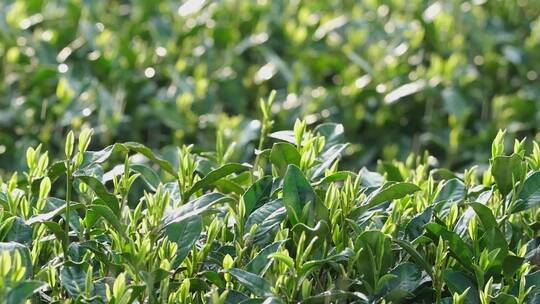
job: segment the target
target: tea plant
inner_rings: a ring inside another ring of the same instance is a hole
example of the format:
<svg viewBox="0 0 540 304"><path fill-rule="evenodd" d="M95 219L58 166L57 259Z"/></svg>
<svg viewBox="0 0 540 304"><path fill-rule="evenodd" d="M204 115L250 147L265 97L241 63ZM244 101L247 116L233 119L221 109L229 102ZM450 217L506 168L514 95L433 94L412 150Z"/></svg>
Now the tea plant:
<svg viewBox="0 0 540 304"><path fill-rule="evenodd" d="M475 166L461 173L434 167L428 154L409 156L405 162L396 161L380 163L376 173L365 168L355 173L340 167L340 156L347 147L342 124L325 123L312 129L303 121L296 121L293 130L273 131L270 111L273 96L262 101L263 127L253 164L229 162L229 150L236 144L223 141L223 129L218 131L215 151L195 154L191 146L178 147L175 154L167 158L136 142L118 143L98 151L87 151L93 131L85 128L77 137L72 131L66 137L64 159L50 163L49 154L40 147L29 148L26 154L27 169L0 183L0 299L6 303L233 303L531 303L540 301L539 239L540 171L540 148L535 142L533 151L527 152L522 141L516 141L509 155L504 144L505 132L499 132L493 143L489 167L482 171Z"/></svg>
<svg viewBox="0 0 540 304"><path fill-rule="evenodd" d="M248 161L257 145L248 146L261 126L256 123L258 100L274 89L278 91L273 108L275 127L288 129L297 117L305 117L309 125L337 121L342 123L354 148L349 151L353 156L342 161L355 170L380 160L404 159L409 152L429 149L445 166L459 169L488 160L487 146L499 128L508 128L508 137L540 138L538 74L540 70L540 0L433 0L427 1L347 0L273 1L228 0L214 1L194 0L110 1L56 0L1 0L0 5L0 168L0 174L24 170L24 160L20 156L30 146L41 144L54 155L62 154L65 131L95 127L94 148L133 139L154 148L193 142L198 152L211 150L219 125L235 126L226 136L239 142L234 151Z"/></svg>

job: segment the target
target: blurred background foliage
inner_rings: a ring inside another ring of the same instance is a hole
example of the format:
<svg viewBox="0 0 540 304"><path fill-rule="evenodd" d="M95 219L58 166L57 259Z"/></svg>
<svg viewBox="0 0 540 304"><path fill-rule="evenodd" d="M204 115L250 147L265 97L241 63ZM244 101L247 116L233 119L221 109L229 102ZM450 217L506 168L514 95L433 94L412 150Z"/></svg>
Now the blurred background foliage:
<svg viewBox="0 0 540 304"><path fill-rule="evenodd" d="M499 128L507 128L510 136L539 139L540 107L540 0L438 1L413 0L213 1L162 1L22 0L1 0L0 6L0 166L5 170L20 169L27 146L43 142L51 151L58 151L67 129L95 128L94 146L99 147L118 141L140 141L156 149L186 143L196 143L196 150L213 150L216 133L223 134L228 144L236 142L236 159L241 161L251 157L260 126L258 100L276 88L277 96L273 109L275 120L274 130L290 129L296 117L304 117L310 125L331 121L344 124L347 138L351 143L345 160L354 167L375 164L377 159L403 158L410 152L430 151L442 165L454 168L485 161L489 152L489 142Z"/></svg>

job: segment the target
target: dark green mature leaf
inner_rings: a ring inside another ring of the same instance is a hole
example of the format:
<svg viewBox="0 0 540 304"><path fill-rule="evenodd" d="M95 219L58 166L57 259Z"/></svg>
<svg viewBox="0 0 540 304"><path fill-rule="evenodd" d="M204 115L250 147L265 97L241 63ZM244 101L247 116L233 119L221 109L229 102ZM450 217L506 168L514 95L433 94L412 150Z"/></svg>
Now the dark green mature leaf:
<svg viewBox="0 0 540 304"><path fill-rule="evenodd" d="M339 171L322 178L313 184L314 187L342 180L346 180L350 177L353 181L354 180L358 177L355 173L348 171Z"/></svg>
<svg viewBox="0 0 540 304"><path fill-rule="evenodd" d="M283 204L283 200L281 198L269 202L252 212L246 221L245 227L245 231L249 231L254 224L257 224L258 226L255 237L260 238L265 235L268 231L277 226L286 218L286 210Z"/></svg>
<svg viewBox="0 0 540 304"><path fill-rule="evenodd" d="M22 264L25 268L25 273L24 278L31 278L33 271L33 266L29 249L25 245L15 242L0 242L0 254L5 252L9 252L12 257L17 251L22 259Z"/></svg>
<svg viewBox="0 0 540 304"><path fill-rule="evenodd" d="M513 206L510 206L510 212L515 213L529 209L538 206L540 203L540 171L538 171L533 173L526 178L523 183L523 187L521 191L518 196L518 198Z"/></svg>
<svg viewBox="0 0 540 304"><path fill-rule="evenodd" d="M499 156L495 157L492 161L491 173L493 176L499 190L504 197L510 193L515 182L520 181L523 176L525 172L525 164L519 155L515 154L510 155L512 156Z"/></svg>
<svg viewBox="0 0 540 304"><path fill-rule="evenodd" d="M355 301L352 303L368 303L368 298L366 295L359 292L351 292L340 290L329 290L317 295L313 296L304 299L299 303L306 304L316 304L337 303L341 303L341 301L346 301L346 303L350 303L347 301Z"/></svg>
<svg viewBox="0 0 540 304"><path fill-rule="evenodd" d="M455 203L462 201L465 197L466 193L465 192L465 185L460 179L454 178L449 180L445 181L441 189L437 194L432 204L437 204L442 202L449 201Z"/></svg>
<svg viewBox="0 0 540 304"><path fill-rule="evenodd" d="M438 242L439 237L440 237L447 242L451 253L462 265L470 269L473 258L473 254L471 250L467 244L460 238L458 234L452 231L449 231L444 227L436 223L430 223L425 226L426 230L435 242Z"/></svg>
<svg viewBox="0 0 540 304"><path fill-rule="evenodd" d="M218 204L227 202L232 200L230 198L220 193L208 193L189 202L175 209L166 210L165 214L162 220L163 228L175 222L179 222L191 217L202 214L210 210L212 206Z"/></svg>
<svg viewBox="0 0 540 304"><path fill-rule="evenodd" d="M84 154L83 160L82 167L85 167L91 164L99 164L104 162L109 159L112 154L117 146L118 145L110 145L98 151L86 151Z"/></svg>
<svg viewBox="0 0 540 304"><path fill-rule="evenodd" d="M452 270L443 270L443 278L448 288L452 293L462 294L467 288L471 288L470 289L466 297L467 303L476 304L480 304L478 289L470 278L464 274L458 271Z"/></svg>
<svg viewBox="0 0 540 304"><path fill-rule="evenodd" d="M432 267L428 262L413 246L413 245L408 242L404 240L394 239L393 241L396 243L409 254L411 258L415 263L415 264L423 269L429 276L433 278L433 271Z"/></svg>
<svg viewBox="0 0 540 304"><path fill-rule="evenodd" d="M344 132L344 128L342 124L330 123L323 123L314 128L313 132L322 136L325 138L325 147L331 147L335 145L343 143L345 140Z"/></svg>
<svg viewBox="0 0 540 304"><path fill-rule="evenodd" d="M433 206L428 206L423 212L414 216L406 225L405 230L410 239L415 239L424 233L424 226L431 221L433 214Z"/></svg>
<svg viewBox="0 0 540 304"><path fill-rule="evenodd" d="M316 194L308 181L300 169L294 165L289 165L284 178L283 193L283 203L287 211L288 218L291 224L294 225L300 222L303 209L306 204L315 202L316 198Z"/></svg>
<svg viewBox="0 0 540 304"><path fill-rule="evenodd" d="M421 189L414 184L406 182L402 182L398 183L391 182L384 185L374 191L367 197L366 202L353 212L351 215L353 218L365 211L377 206L385 202L405 197L407 195L412 194Z"/></svg>
<svg viewBox="0 0 540 304"><path fill-rule="evenodd" d="M293 131L291 130L285 130L281 131L277 131L270 134L269 133L269 137L285 141L286 142L293 144L295 144L295 136Z"/></svg>
<svg viewBox="0 0 540 304"><path fill-rule="evenodd" d="M287 143L277 143L272 146L270 154L270 162L273 164L277 171L279 176L282 176L286 173L288 165L292 164L298 166L300 166L301 155L299 153L297 149L294 145Z"/></svg>
<svg viewBox="0 0 540 304"><path fill-rule="evenodd" d="M127 142L120 144L116 144L128 150L134 151L143 155L161 167L161 169L174 176L177 174L170 163L162 158L156 154L150 149L144 145L136 142Z"/></svg>
<svg viewBox="0 0 540 304"><path fill-rule="evenodd" d="M406 298L411 298L415 289L419 287L422 282L422 274L419 268L414 263L404 263L399 265L388 273L393 277L386 281L381 288L379 294L387 300L394 302L403 302Z"/></svg>
<svg viewBox="0 0 540 304"><path fill-rule="evenodd" d="M505 276L510 277L514 275L519 269L523 264L524 258L522 257L517 256L513 255L507 255L504 260L503 263L502 267L503 273Z"/></svg>
<svg viewBox="0 0 540 304"><path fill-rule="evenodd" d="M315 246L321 245L326 240L331 240L331 231L326 221L318 221L317 224L312 227L310 227L303 223L298 223L292 227L292 231L296 239L298 239L302 233L305 233L307 240L312 240L316 237L319 239L315 242Z"/></svg>
<svg viewBox="0 0 540 304"><path fill-rule="evenodd" d="M242 304L284 304L284 303L281 299L274 297L269 297L265 299L247 299L241 302L238 303Z"/></svg>
<svg viewBox="0 0 540 304"><path fill-rule="evenodd" d="M347 148L348 144L338 144L330 147L320 155L318 159L322 162L321 163L313 167L312 178L316 178L324 174L325 170L329 168L341 155L346 148Z"/></svg>
<svg viewBox="0 0 540 304"><path fill-rule="evenodd" d="M23 219L19 217L15 217L11 225L10 229L5 237L4 241L11 241L16 242L30 246L32 242L32 229Z"/></svg>
<svg viewBox="0 0 540 304"><path fill-rule="evenodd" d="M349 262L351 258L355 256L355 252L350 248L346 248L337 254L332 255L327 257L323 259L315 259L304 263L301 267L301 272L304 276L318 269L328 269L328 265L336 270L339 270L338 263L344 263Z"/></svg>
<svg viewBox="0 0 540 304"><path fill-rule="evenodd" d="M176 267L181 264L195 243L198 239L202 231L203 226L202 223L202 219L200 215L197 215L190 217L183 220L174 222L168 225L164 228L164 232L167 237L170 241L174 242L178 245L175 258L173 265Z"/></svg>
<svg viewBox="0 0 540 304"><path fill-rule="evenodd" d="M283 202L287 212L289 222L293 225L303 221L307 224L311 226L318 220L326 220L328 216L328 210L317 198L316 194L301 170L296 165L289 165L284 178L283 187Z"/></svg>
<svg viewBox="0 0 540 304"><path fill-rule="evenodd" d="M49 177L51 181L54 181L61 176L65 175L66 171L65 161L59 161L54 163L49 167L47 176Z"/></svg>
<svg viewBox="0 0 540 304"><path fill-rule="evenodd" d="M150 190L155 192L160 183L161 183L160 178L155 171L148 167L144 165L140 164L130 164L130 169L140 174L141 178L150 189Z"/></svg>
<svg viewBox="0 0 540 304"><path fill-rule="evenodd" d="M66 233L63 227L59 226L61 225L56 222L50 221L43 221L42 224L44 224L47 228L49 230L53 233L58 241L63 242L67 237Z"/></svg>
<svg viewBox="0 0 540 304"><path fill-rule="evenodd" d="M96 194L100 198L105 202L106 202L108 207L113 211L116 216L120 215L120 204L117 197L114 194L110 193L102 182L96 178L91 176L80 175L74 174L74 176L89 186Z"/></svg>
<svg viewBox="0 0 540 304"><path fill-rule="evenodd" d="M224 304L237 304L250 299L249 296L243 293L236 291L237 290L228 289L227 291L227 295ZM220 289L219 292L222 293L226 290L224 289ZM209 304L213 304L211 297L209 303Z"/></svg>
<svg viewBox="0 0 540 304"><path fill-rule="evenodd" d="M246 271L259 275L264 275L271 262L268 257L273 253L277 252L281 246L285 241L277 241L267 246L261 250L259 252L245 267Z"/></svg>
<svg viewBox="0 0 540 304"><path fill-rule="evenodd" d="M531 296L535 296L539 294L540 294L540 270L539 270L532 273L527 274L525 277L525 290L526 290L532 287L532 288L529 294L529 301L531 297ZM520 282L518 281L514 283L514 284L510 290L510 294L517 295L519 291L519 286ZM539 303L537 302L527 302L530 303Z"/></svg>
<svg viewBox="0 0 540 304"><path fill-rule="evenodd" d="M269 200L271 194L273 182L273 178L270 176L265 176L257 181L249 187L247 191L243 194L243 198L245 205L246 215L250 215L252 211L265 203Z"/></svg>
<svg viewBox="0 0 540 304"><path fill-rule="evenodd" d="M473 209L479 218L482 224L486 230L491 229L497 227L497 222L490 208L480 203L471 203L470 205Z"/></svg>
<svg viewBox="0 0 540 304"><path fill-rule="evenodd" d="M225 271L229 273L235 278L251 292L256 296L267 297L272 296L271 285L263 278L255 274L236 268L230 268Z"/></svg>
<svg viewBox="0 0 540 304"><path fill-rule="evenodd" d="M187 195L190 196L197 191L202 188L210 186L217 181L229 175L234 173L238 173L249 170L251 168L246 165L234 163L229 163L231 164L226 164L217 169L212 171L206 175L192 186Z"/></svg>
<svg viewBox="0 0 540 304"><path fill-rule="evenodd" d="M536 265L540 265L540 237L536 237L527 242L526 247L526 252L524 257L526 261L531 263L532 264Z"/></svg>
<svg viewBox="0 0 540 304"><path fill-rule="evenodd" d="M465 199L466 195L465 184L460 180L456 178L449 180L445 182L433 202L434 205L436 205L435 209L442 214L447 214L453 204L460 203Z"/></svg>
<svg viewBox="0 0 540 304"><path fill-rule="evenodd" d="M391 183L384 186L375 191L369 195L367 205L370 208L382 203L386 201L403 198L407 195L412 194L421 189L414 184L405 182L401 182L399 183Z"/></svg>
<svg viewBox="0 0 540 304"><path fill-rule="evenodd" d="M401 182L404 181L399 168L397 166L390 162L379 162L379 166L381 166L385 173L385 178L386 176L387 181Z"/></svg>
<svg viewBox="0 0 540 304"><path fill-rule="evenodd" d="M71 297L76 298L80 295L84 294L85 289L86 273L82 266L78 265L73 266L63 266L60 270L60 280L63 286L67 291Z"/></svg>
<svg viewBox="0 0 540 304"><path fill-rule="evenodd" d="M40 223L45 221L49 221L53 219L58 216L63 215L65 212L66 206L65 202L64 204L51 211L33 216L25 222L27 223L25 224L32 225L36 223ZM70 206L70 210L74 210L81 209L85 207L85 205L81 203L72 203Z"/></svg>
<svg viewBox="0 0 540 304"><path fill-rule="evenodd" d="M380 174L377 172L373 172L368 170L368 169L364 167L360 170L359 174L361 178L361 182L363 186L369 188L378 187L382 187L384 182L384 177Z"/></svg>
<svg viewBox="0 0 540 304"><path fill-rule="evenodd" d="M47 284L43 282L32 280L24 281L19 283L13 288L9 291L6 297L6 303L15 304L22 304L35 293Z"/></svg>
<svg viewBox="0 0 540 304"><path fill-rule="evenodd" d="M377 284L378 276L386 273L392 266L394 262L394 256L392 251L390 238L380 231L370 230L362 232L355 242L355 249L361 249L357 264L358 269L368 283L374 288Z"/></svg>
<svg viewBox="0 0 540 304"><path fill-rule="evenodd" d="M120 233L120 235L126 239L128 239L128 236L126 234L125 229L123 226L122 222L120 220L111 209L107 206L95 204L90 206L91 209L98 215L102 217L114 228L116 232Z"/></svg>

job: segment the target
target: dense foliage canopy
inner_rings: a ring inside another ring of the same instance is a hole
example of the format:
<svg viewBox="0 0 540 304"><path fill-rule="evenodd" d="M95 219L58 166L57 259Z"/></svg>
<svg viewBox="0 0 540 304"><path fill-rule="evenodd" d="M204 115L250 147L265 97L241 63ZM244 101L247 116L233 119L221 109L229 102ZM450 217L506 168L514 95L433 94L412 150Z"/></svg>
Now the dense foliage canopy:
<svg viewBox="0 0 540 304"><path fill-rule="evenodd" d="M357 168L380 159L403 159L411 150L419 152L427 149L447 166L457 168L473 163L484 163L488 156L485 149L499 128L507 128L510 135L536 137L540 120L538 76L540 72L540 2L536 0L354 1L345 0L295 1L171 1L4 0L0 3L0 165L5 170L23 169L24 163L19 156L29 147L42 143L53 152L60 150L66 130L89 126L94 127L96 148L120 141L136 140L154 148L196 142L196 149L201 152L212 147L216 127L225 123L231 130L226 135L228 140L253 139L258 128L257 101L275 88L278 93L273 111L278 129L289 129L297 117L305 117L310 125L328 121L342 123L352 144L346 153L348 162ZM249 160L250 150L241 161Z"/></svg>
<svg viewBox="0 0 540 304"><path fill-rule="evenodd" d="M540 0L312 0L308 1L174 0L1 0L0 5L0 304L57 303L232 303L366 303L509 304L540 303L540 88Z"/></svg>
<svg viewBox="0 0 540 304"><path fill-rule="evenodd" d="M525 153L523 142L516 141L511 154L505 154L504 132L500 132L493 142L489 169L480 175L475 166L461 173L433 167L428 155L409 157L405 163L394 161L380 166L379 172L342 170L338 160L346 147L341 124L323 124L309 131L305 122L297 121L293 130L262 134L259 151L252 164L228 162L229 150L219 135L214 151L193 155L191 146L182 146L170 160L135 142L118 143L98 151L87 151L91 134L89 128L82 131L77 142L72 131L66 136L65 160L50 163L48 154L39 147L26 152L27 171L12 176L0 188L0 298L9 303L22 303L28 298L38 302L56 303L68 300L72 303L479 303L538 303L540 291L540 263L538 258L540 187L540 147L535 143L533 153ZM262 130L269 130L272 121L264 119ZM262 104L265 114L271 107L265 100Z"/></svg>

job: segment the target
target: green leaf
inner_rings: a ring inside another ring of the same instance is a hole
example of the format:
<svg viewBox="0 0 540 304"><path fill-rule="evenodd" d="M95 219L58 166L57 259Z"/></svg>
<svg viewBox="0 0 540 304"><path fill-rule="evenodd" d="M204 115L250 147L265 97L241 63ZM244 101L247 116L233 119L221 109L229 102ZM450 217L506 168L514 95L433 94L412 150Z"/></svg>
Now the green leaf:
<svg viewBox="0 0 540 304"><path fill-rule="evenodd" d="M111 209L107 206L103 205L94 204L89 207L96 213L96 215L103 217L113 228L114 228L116 232L120 233L120 235L126 239L128 239L128 237L123 226L123 225L120 220Z"/></svg>
<svg viewBox="0 0 540 304"><path fill-rule="evenodd" d="M84 294L85 290L86 276L86 272L81 265L76 265L74 266L63 266L60 270L60 275L59 275L62 285L67 291L71 297L76 298L80 295Z"/></svg>
<svg viewBox="0 0 540 304"><path fill-rule="evenodd" d="M414 248L412 244L404 240L394 239L392 240L396 243L410 255L412 260L414 261L416 265L420 267L432 278L433 278L433 271L432 267L424 257Z"/></svg>
<svg viewBox="0 0 540 304"><path fill-rule="evenodd" d="M203 229L202 220L201 216L196 215L177 222L174 222L168 225L164 228L164 232L167 237L170 241L174 242L178 245L175 258L173 265L176 267L181 264L195 243L198 239Z"/></svg>
<svg viewBox="0 0 540 304"><path fill-rule="evenodd" d="M32 236L33 232L31 227L20 217L14 217L13 221L11 225L10 229L5 237L4 241L11 241L16 242L30 246L32 242Z"/></svg>
<svg viewBox="0 0 540 304"><path fill-rule="evenodd" d="M476 202L474 203L469 204L473 209L479 218L482 224L486 230L492 229L497 227L497 222L490 208L485 205Z"/></svg>
<svg viewBox="0 0 540 304"><path fill-rule="evenodd" d="M63 215L65 212L66 206L65 202L61 206L51 211L33 216L25 222L27 223L25 224L32 225L36 223L41 223L46 221L50 221L56 217L59 216ZM72 203L70 206L70 210L74 210L81 209L85 207L85 205L81 203Z"/></svg>
<svg viewBox="0 0 540 304"><path fill-rule="evenodd" d="M328 266L329 266L336 270L336 271L340 269L338 263L347 263L351 258L355 256L355 252L350 248L346 248L337 254L332 255L327 257L323 259L318 259L310 260L302 264L301 267L300 273L305 276L314 271L318 269L329 269Z"/></svg>
<svg viewBox="0 0 540 304"><path fill-rule="evenodd" d="M339 303L368 303L368 297L360 292L352 292L340 290L329 290L314 296L312 296L302 300L300 303L305 304L316 304Z"/></svg>
<svg viewBox="0 0 540 304"><path fill-rule="evenodd" d="M332 146L322 153L318 158L321 163L313 167L312 178L316 178L324 174L325 170L329 168L341 155L346 148L347 148L348 144L338 144L333 146Z"/></svg>
<svg viewBox="0 0 540 304"><path fill-rule="evenodd" d="M325 240L331 240L331 231L326 221L318 221L317 224L312 227L310 227L303 223L298 223L292 227L292 231L294 235L296 240L299 238L302 233L306 233L306 239L311 240L316 237L318 237L317 241L315 242L315 246L322 245Z"/></svg>
<svg viewBox="0 0 540 304"><path fill-rule="evenodd" d="M49 221L43 221L42 224L44 224L47 228L49 230L53 233L58 241L63 242L66 238L66 233L63 227L60 226L57 222Z"/></svg>
<svg viewBox="0 0 540 304"><path fill-rule="evenodd" d="M540 270L539 270L532 273L527 274L525 277L525 290L526 290L532 287L532 289L530 293L528 299L529 301L531 296L535 296L540 293ZM520 282L519 283L519 280L515 282L510 291L511 294L516 295L518 295ZM539 303L537 302L525 302L528 303Z"/></svg>
<svg viewBox="0 0 540 304"><path fill-rule="evenodd" d="M271 263L269 256L274 253L278 251L281 246L285 241L281 240L282 241L277 241L267 246L261 250L259 252L245 267L246 271L259 275L264 275L264 274Z"/></svg>
<svg viewBox="0 0 540 304"><path fill-rule="evenodd" d="M529 209L538 206L540 203L540 171L537 171L528 176L523 183L523 187L514 205L510 207L510 212L515 213Z"/></svg>
<svg viewBox="0 0 540 304"><path fill-rule="evenodd" d="M97 196L107 203L107 206L113 211L115 215L119 216L121 211L120 208L120 204L117 197L113 194L109 192L105 186L103 185L101 181L96 178L91 176L79 175L75 172L74 176L86 184L94 191Z"/></svg>
<svg viewBox="0 0 540 304"><path fill-rule="evenodd" d="M33 271L33 266L29 249L25 245L15 242L0 242L0 254L5 252L9 252L12 258L16 251L18 252L21 258L23 266L25 267L25 273L24 278L31 278Z"/></svg>
<svg viewBox="0 0 540 304"><path fill-rule="evenodd" d="M24 304L28 298L29 298L47 284L43 282L32 280L24 281L19 283L13 288L9 291L6 297L6 303L15 304Z"/></svg>
<svg viewBox="0 0 540 304"><path fill-rule="evenodd" d="M270 134L269 135L270 138L278 139L293 144L295 144L296 141L295 140L294 132L291 130L285 130L281 131L277 131Z"/></svg>
<svg viewBox="0 0 540 304"><path fill-rule="evenodd" d="M390 238L380 231L370 230L362 232L355 242L355 249L357 250L361 249L357 262L357 267L360 273L369 284L373 287L377 286L378 275L384 274L393 266L394 258L392 251Z"/></svg>
<svg viewBox="0 0 540 304"><path fill-rule="evenodd" d="M231 174L235 173L239 173L250 169L250 167L242 164L230 163L231 164L226 164L217 169L212 171L206 175L192 186L187 195L190 196L197 191L202 188L210 186L217 181Z"/></svg>
<svg viewBox="0 0 540 304"><path fill-rule="evenodd" d="M492 161L491 168L491 173L494 178L498 188L504 198L510 193L513 187L514 183L520 181L525 171L525 164L519 155L515 154L510 155L512 156L499 156L495 157Z"/></svg>
<svg viewBox="0 0 540 304"><path fill-rule="evenodd" d="M227 202L232 201L232 199L220 193L208 193L185 204L175 209L170 209L166 211L162 221L163 228L175 222L179 222L191 217L202 214L210 210L213 205Z"/></svg>
<svg viewBox="0 0 540 304"><path fill-rule="evenodd" d="M284 176L287 170L287 167L291 164L298 166L300 165L301 156L295 146L289 143L275 143L272 147L270 154L270 161L274 166L279 176Z"/></svg>
<svg viewBox="0 0 540 304"><path fill-rule="evenodd" d="M177 174L176 170L174 170L171 164L156 154L150 149L144 145L136 142L127 142L120 144L116 144L127 150L134 151L143 155L153 162L157 164L162 169L171 175L176 176Z"/></svg>
<svg viewBox="0 0 540 304"><path fill-rule="evenodd" d="M478 289L471 279L464 274L458 271L448 269L443 271L443 279L451 293L456 293L461 294L468 288L470 288L467 294L466 299L466 303L475 304L480 304Z"/></svg>
<svg viewBox="0 0 540 304"><path fill-rule="evenodd" d="M452 205L460 202L464 200L466 195L465 184L460 180L456 178L449 180L445 182L432 203L437 206L434 208L440 213L447 214L450 209Z"/></svg>
<svg viewBox="0 0 540 304"><path fill-rule="evenodd" d="M430 235L433 241L437 242L440 237L447 242L451 253L461 264L471 270L471 264L473 260L473 254L471 250L467 244L460 238L458 234L452 231L449 231L444 227L436 223L428 223L425 227L426 230Z"/></svg>
<svg viewBox="0 0 540 304"><path fill-rule="evenodd" d="M86 151L83 156L83 160L82 167L85 167L92 164L99 164L104 162L109 159L113 152L117 146L118 145L110 145L98 151Z"/></svg>
<svg viewBox="0 0 540 304"><path fill-rule="evenodd" d="M157 189L160 183L161 183L160 178L155 171L144 165L140 164L130 164L130 169L140 174L141 177L145 184L149 187L151 191L155 192Z"/></svg>
<svg viewBox="0 0 540 304"><path fill-rule="evenodd" d="M431 221L433 214L433 206L428 206L424 211L414 216L406 225L405 230L407 234L411 240L416 238L423 234L424 230L424 226Z"/></svg>
<svg viewBox="0 0 540 304"><path fill-rule="evenodd" d="M339 171L322 178L313 184L314 187L317 186L328 184L337 181L342 180L346 180L350 178L354 181L357 177L358 176L354 173L349 171Z"/></svg>
<svg viewBox="0 0 540 304"><path fill-rule="evenodd" d="M507 255L504 260L503 263L502 267L503 273L506 277L512 277L519 269L523 264L524 260L524 258L518 256L512 255Z"/></svg>
<svg viewBox="0 0 540 304"><path fill-rule="evenodd" d="M403 198L407 195L412 194L421 189L414 184L406 182L394 183L396 182L389 182L379 188L371 193L366 199L366 203L362 205L351 213L350 217L355 218L361 214L365 211L377 206L383 203L391 200Z"/></svg>
<svg viewBox="0 0 540 304"><path fill-rule="evenodd" d="M225 270L228 274L229 273L252 293L257 296L266 297L272 296L271 285L266 280L259 276L255 274L236 268L232 268Z"/></svg>
<svg viewBox="0 0 540 304"><path fill-rule="evenodd" d="M316 200L316 194L308 181L300 169L295 165L289 165L284 178L283 193L283 203L287 211L289 222L294 225L300 222L304 206L310 202L312 205L310 215L313 219L315 215L314 205Z"/></svg>
<svg viewBox="0 0 540 304"><path fill-rule="evenodd" d="M419 268L414 263L402 263L390 271L391 278L385 281L381 287L379 294L384 297L388 301L395 302L412 297L415 289L419 287L422 282L422 274Z"/></svg>
<svg viewBox="0 0 540 304"><path fill-rule="evenodd" d="M344 132L344 128L342 124L330 123L323 123L315 127L313 131L315 134L319 134L325 138L325 147L331 147L335 145L343 143L345 140Z"/></svg>
<svg viewBox="0 0 540 304"><path fill-rule="evenodd" d="M390 162L379 162L379 166L381 167L385 174L386 179L387 181L402 182L404 181L399 168L397 166Z"/></svg>
<svg viewBox="0 0 540 304"><path fill-rule="evenodd" d="M245 227L245 231L249 231L254 224L257 224L258 226L255 237L256 239L266 236L268 231L277 226L286 218L286 210L283 204L283 200L280 198L267 203L257 209L253 212L251 214L246 221Z"/></svg>
<svg viewBox="0 0 540 304"><path fill-rule="evenodd" d="M265 176L257 181L249 187L247 191L243 194L243 198L245 205L246 212L245 214L249 216L253 210L268 202L271 194L273 182L273 178L270 176Z"/></svg>

